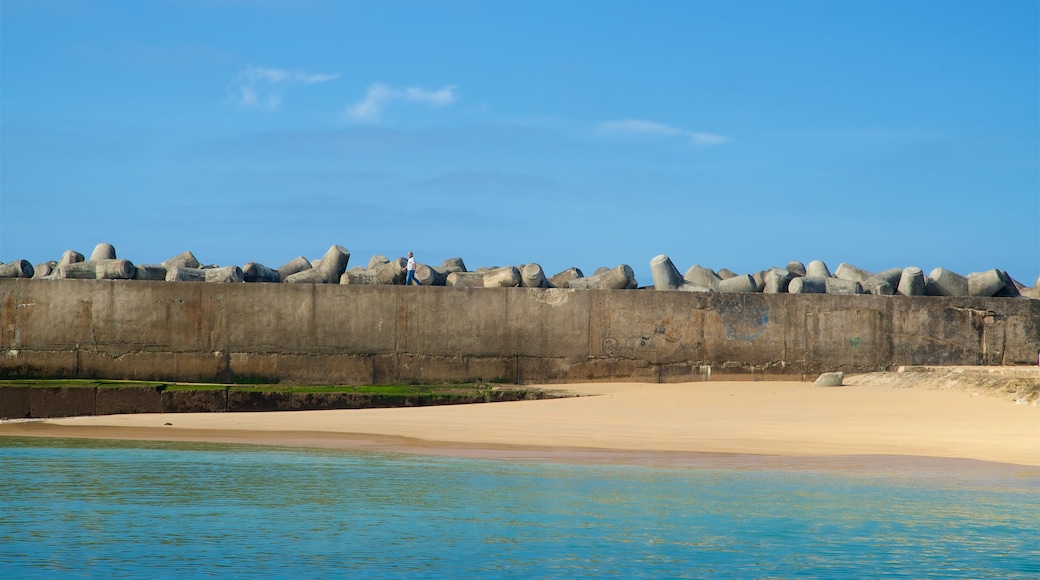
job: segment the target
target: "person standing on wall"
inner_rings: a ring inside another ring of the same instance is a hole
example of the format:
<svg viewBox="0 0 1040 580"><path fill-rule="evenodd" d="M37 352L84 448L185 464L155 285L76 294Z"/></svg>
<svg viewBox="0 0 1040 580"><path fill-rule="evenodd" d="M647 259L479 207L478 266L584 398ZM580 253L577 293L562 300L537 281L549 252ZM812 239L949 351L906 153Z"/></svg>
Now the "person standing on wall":
<svg viewBox="0 0 1040 580"><path fill-rule="evenodd" d="M413 282L421 286L422 282L418 280L415 276L416 265L417 265L412 252L409 250L406 268L407 274L405 285L409 285Z"/></svg>

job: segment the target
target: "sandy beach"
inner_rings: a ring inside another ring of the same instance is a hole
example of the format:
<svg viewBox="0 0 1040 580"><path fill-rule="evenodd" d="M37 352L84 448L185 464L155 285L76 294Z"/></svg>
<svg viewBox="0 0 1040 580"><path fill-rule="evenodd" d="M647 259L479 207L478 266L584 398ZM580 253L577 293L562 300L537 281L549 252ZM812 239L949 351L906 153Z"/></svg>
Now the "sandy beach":
<svg viewBox="0 0 1040 580"><path fill-rule="evenodd" d="M815 387L806 382L710 382L676 384L596 383L565 386L579 397L521 402L414 408L256 413L117 415L0 423L0 435L226 442L323 447L379 449L421 453L507 457L692 453L797 458L868 456L968 459L1040 468L1040 407L967 391L952 391L851 384L837 388Z"/></svg>

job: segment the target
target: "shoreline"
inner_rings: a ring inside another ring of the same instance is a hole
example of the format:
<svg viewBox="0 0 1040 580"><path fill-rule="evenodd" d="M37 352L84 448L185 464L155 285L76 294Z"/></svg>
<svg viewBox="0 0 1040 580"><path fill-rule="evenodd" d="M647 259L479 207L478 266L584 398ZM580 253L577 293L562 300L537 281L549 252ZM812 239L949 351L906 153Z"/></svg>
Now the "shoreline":
<svg viewBox="0 0 1040 580"><path fill-rule="evenodd" d="M531 401L412 408L248 413L112 415L0 423L0 436L55 437L167 441L187 441L364 450L484 458L753 466L768 465L856 464L871 467L915 462L958 464L1001 464L1031 472L1040 469L1040 408L971 392L916 389L896 386L856 385L852 380L845 387L816 387L804 382L720 381L676 384L600 383L566 385L580 397Z"/></svg>
<svg viewBox="0 0 1040 580"><path fill-rule="evenodd" d="M188 430L175 432L168 429L124 427L120 428L42 425L42 420L19 421L20 425L37 424L22 432L5 430L0 423L0 437L53 438L66 440L87 439L119 442L129 445L148 443L207 444L265 448L269 450L293 450L357 452L410 457L433 457L516 462L556 463L582 465L615 465L669 469L699 469L754 472L763 471L903 479L912 482L928 481L930 485L980 485L991 487L1040 490L1040 467L984 460L913 455L771 455L683 451L623 450L604 448L578 448L463 444L416 440L410 438L351 433Z"/></svg>

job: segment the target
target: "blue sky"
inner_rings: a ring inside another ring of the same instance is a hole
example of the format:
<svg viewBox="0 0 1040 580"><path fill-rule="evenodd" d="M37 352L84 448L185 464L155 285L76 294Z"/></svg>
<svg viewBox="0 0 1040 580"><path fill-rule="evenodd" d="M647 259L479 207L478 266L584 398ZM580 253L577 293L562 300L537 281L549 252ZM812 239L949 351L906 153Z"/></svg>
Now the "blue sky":
<svg viewBox="0 0 1040 580"><path fill-rule="evenodd" d="M631 265L643 284L650 284L649 261L667 253L682 272L694 264L745 273L820 258L834 270L842 261L873 271L912 265L966 273L999 267L1030 286L1040 274L1040 15L1037 1L729 1L725 2L201 0L103 1L2 0L0 9L0 260L42 262L73 248L87 255L99 241L114 244L120 256L145 265L191 250L204 263L227 265L258 261L274 268L300 255L317 259L334 243L352 251L351 266L366 264L371 255L401 256L410 250L430 265L459 255L469 268L537 262L550 274L575 266L589 274L600 266Z"/></svg>

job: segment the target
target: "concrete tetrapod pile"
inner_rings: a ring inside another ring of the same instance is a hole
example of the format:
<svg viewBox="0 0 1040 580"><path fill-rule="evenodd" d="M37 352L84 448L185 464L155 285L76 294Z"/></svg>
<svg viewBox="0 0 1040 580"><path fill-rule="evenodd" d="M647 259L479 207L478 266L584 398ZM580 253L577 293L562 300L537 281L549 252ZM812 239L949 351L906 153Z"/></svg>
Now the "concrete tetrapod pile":
<svg viewBox="0 0 1040 580"><path fill-rule="evenodd" d="M161 280L185 282L308 283L333 284L404 285L406 258L390 259L381 255L372 256L366 267L347 268L351 253L341 245L334 245L319 259L311 261L301 255L276 269L253 261L240 266L202 265L192 252L186 251L159 264L136 265L128 260L117 259L115 249L110 243L100 243L87 260L79 251L67 250L59 260L32 265L24 259L0 265L0 277L51 279ZM443 286L601 289L633 289L638 287L633 270L624 264L611 269L601 268L588 278L576 267L547 277L539 264L486 268L469 272L461 258L449 258L439 267L420 264L416 267L416 278L424 285Z"/></svg>
<svg viewBox="0 0 1040 580"><path fill-rule="evenodd" d="M1006 297L1024 297L1040 299L1040 277L1032 288L1012 279L1005 271L994 269L964 276L943 268L936 268L927 274L919 267L893 268L875 273L844 263L832 273L823 261L815 260L805 264L794 260L782 268L776 267L747 274L737 274L726 269L716 271L695 264L682 275L668 256L661 254L650 261L654 290L737 293L748 292L809 294ZM240 266L202 265L192 252L187 251L158 264L136 265L128 260L117 258L115 248L109 243L99 243L88 258L76 251L68 250L57 260L34 265L23 259L0 264L0 277L55 279L157 280L195 282L300 283L381 285L400 285L405 283L405 257L391 259L381 255L373 256L364 267L347 268L351 253L341 245L332 245L321 258L311 261L301 255L276 269L253 261ZM441 266L417 265L416 279L426 286L509 287L617 290L639 288L632 268L624 264L611 268L601 267L586 277L579 268L570 268L549 277L537 263L467 270L462 258L445 259Z"/></svg>
<svg viewBox="0 0 1040 580"><path fill-rule="evenodd" d="M936 268L926 275L920 267L891 268L875 274L844 262L832 273L823 261L816 260L805 264L793 260L783 268L776 267L751 274L738 275L727 270L714 271L698 265L692 266L683 276L668 256L663 254L652 258L650 265L654 289L665 291L712 292L752 292L806 294L937 296L1012 297L1040 298L1040 277L1034 287L1028 287L1012 278L1004 271L995 269L963 275L941 268Z"/></svg>

